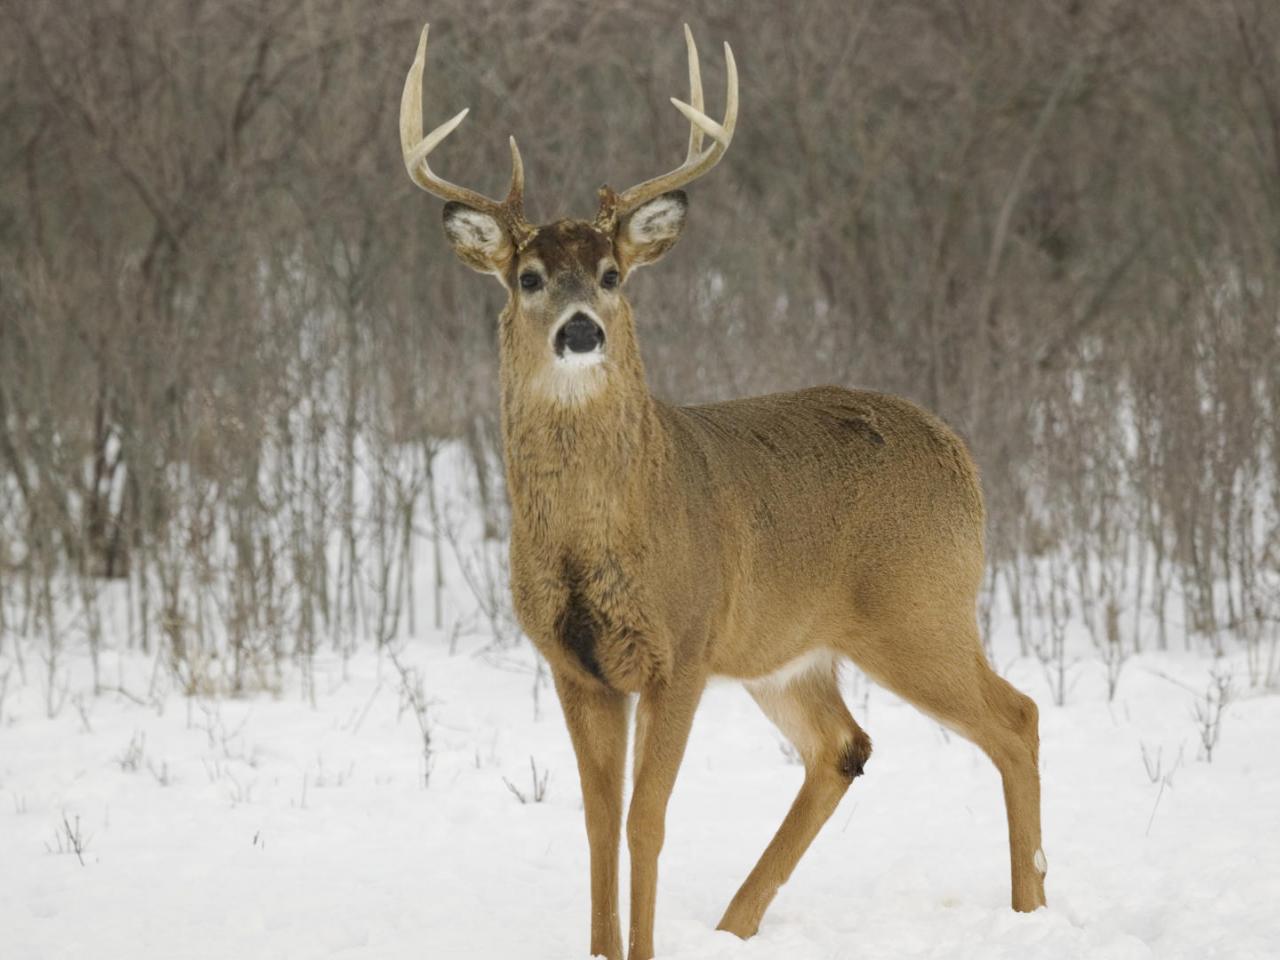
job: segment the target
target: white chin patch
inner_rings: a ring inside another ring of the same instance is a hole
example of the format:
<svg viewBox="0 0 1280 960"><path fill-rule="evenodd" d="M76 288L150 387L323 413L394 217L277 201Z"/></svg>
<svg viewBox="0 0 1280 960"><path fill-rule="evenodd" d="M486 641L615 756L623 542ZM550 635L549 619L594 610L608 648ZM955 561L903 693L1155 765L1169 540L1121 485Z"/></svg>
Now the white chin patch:
<svg viewBox="0 0 1280 960"><path fill-rule="evenodd" d="M1034 866L1043 877L1047 872L1047 861L1042 849L1037 849L1033 859Z"/></svg>
<svg viewBox="0 0 1280 960"><path fill-rule="evenodd" d="M598 348L584 353L567 350L555 359L557 367L566 370L579 369L593 367L603 362L604 357L603 350Z"/></svg>

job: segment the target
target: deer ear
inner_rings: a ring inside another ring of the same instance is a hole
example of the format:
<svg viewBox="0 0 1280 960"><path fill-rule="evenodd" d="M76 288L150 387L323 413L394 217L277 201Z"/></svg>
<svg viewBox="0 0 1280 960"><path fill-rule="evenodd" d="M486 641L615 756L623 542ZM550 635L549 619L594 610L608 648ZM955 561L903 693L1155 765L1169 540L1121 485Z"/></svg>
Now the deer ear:
<svg viewBox="0 0 1280 960"><path fill-rule="evenodd" d="M675 243L684 227L688 206L688 199L684 191L677 190L662 195L642 205L626 216L619 225L616 239L619 255L629 270L658 261Z"/></svg>
<svg viewBox="0 0 1280 960"><path fill-rule="evenodd" d="M503 225L489 213L483 212L456 201L450 201L444 206L443 219L445 232L458 257L467 265L482 273L492 273L501 277L515 252L515 246Z"/></svg>

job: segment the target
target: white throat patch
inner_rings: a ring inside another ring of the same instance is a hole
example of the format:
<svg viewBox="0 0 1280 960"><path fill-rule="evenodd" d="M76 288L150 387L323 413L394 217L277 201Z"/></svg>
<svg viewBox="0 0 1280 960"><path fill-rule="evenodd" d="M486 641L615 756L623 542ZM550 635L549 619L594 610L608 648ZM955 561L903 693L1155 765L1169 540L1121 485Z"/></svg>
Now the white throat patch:
<svg viewBox="0 0 1280 960"><path fill-rule="evenodd" d="M607 380L607 357L601 349L582 354L566 351L564 356L552 358L536 376L534 386L547 397L563 405L576 406L586 402L603 390Z"/></svg>

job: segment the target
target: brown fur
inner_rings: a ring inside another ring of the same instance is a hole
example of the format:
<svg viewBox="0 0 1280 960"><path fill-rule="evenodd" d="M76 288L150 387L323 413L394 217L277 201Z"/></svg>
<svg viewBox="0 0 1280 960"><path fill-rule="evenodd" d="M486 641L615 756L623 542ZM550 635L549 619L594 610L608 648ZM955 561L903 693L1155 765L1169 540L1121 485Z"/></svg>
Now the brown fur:
<svg viewBox="0 0 1280 960"><path fill-rule="evenodd" d="M638 694L634 791L627 823L632 875L629 955L635 960L652 957L653 905L666 806L701 691L712 674L740 679L805 760L805 783L776 836L727 909L720 927L746 937L754 933L769 902L870 756L872 746L839 697L835 658L849 657L875 679L984 748L1002 773L1008 809L1014 908L1028 911L1044 903L1043 876L1032 861L1040 845L1036 705L992 672L983 655L975 620L975 600L983 572L984 509L976 470L962 442L941 422L905 399L832 386L696 407L667 406L650 396L645 381L630 307L619 291L604 289L599 279L610 266L625 275L670 248L683 223L684 196L666 196L675 233L639 236L623 221L611 236L587 222L563 221L541 228L522 249L479 267L502 277L510 296L500 320L502 419L512 520L511 569L515 607L523 627L550 664L579 763L592 864L592 953L621 957L617 883L628 694ZM585 373L592 389L558 388L550 337L559 318L581 307L597 315L606 333L605 362ZM792 660L824 650L832 655L792 677L766 679ZM526 295L517 278L531 268L545 275L545 289ZM458 249L473 266L484 251Z"/></svg>

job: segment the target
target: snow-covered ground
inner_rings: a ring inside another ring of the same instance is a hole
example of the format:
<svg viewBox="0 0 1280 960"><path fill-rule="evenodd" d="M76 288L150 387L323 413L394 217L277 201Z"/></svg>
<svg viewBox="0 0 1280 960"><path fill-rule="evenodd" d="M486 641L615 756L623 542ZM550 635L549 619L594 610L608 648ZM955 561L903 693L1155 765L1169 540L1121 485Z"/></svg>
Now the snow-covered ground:
<svg viewBox="0 0 1280 960"><path fill-rule="evenodd" d="M426 785L422 735L396 668L373 652L318 663L314 708L291 682L280 695L208 701L161 691L147 703L153 663L134 654L108 654L103 673L142 701L115 693L79 698L49 720L39 680L11 678L0 721L0 956L11 958L558 958L586 956L588 922L587 852L575 765L552 691L543 683L535 704L535 663L527 646L497 656L474 638L451 657L441 636L410 641L399 659L424 681L433 753ZM1227 708L1212 763L1201 760L1193 706L1210 668L1202 657L1147 656L1128 663L1115 702L1107 704L1103 680L1082 667L1067 707L1053 708L1034 661L1001 662L1008 677L1040 699L1049 908L1027 916L1010 911L1004 817L997 774L980 752L850 671L846 696L876 745L872 759L768 913L757 938L745 943L713 930L721 912L776 828L802 778L774 731L740 688L723 682L707 691L671 805L659 888L657 951L662 958L1113 958L1280 957L1280 697L1239 695ZM531 757L547 786L543 802L532 802Z"/></svg>

